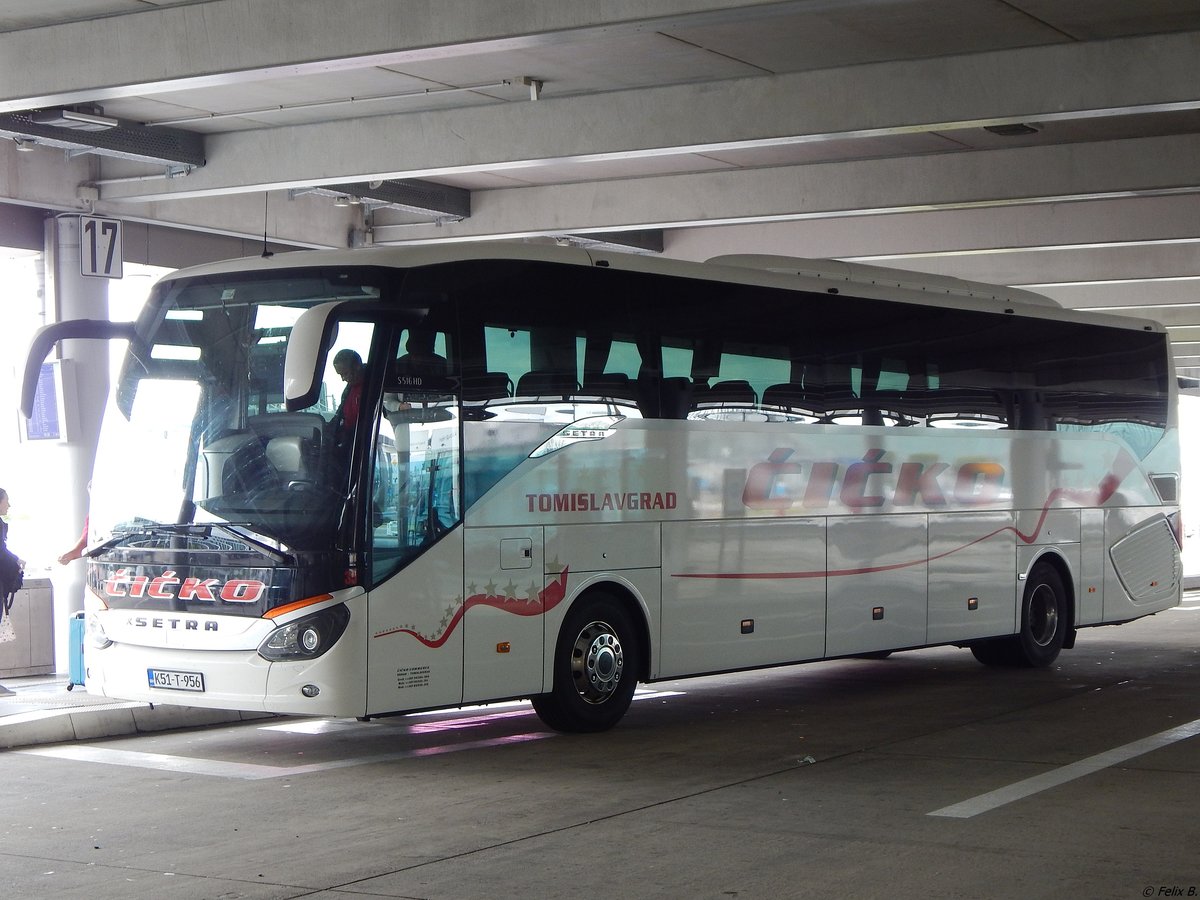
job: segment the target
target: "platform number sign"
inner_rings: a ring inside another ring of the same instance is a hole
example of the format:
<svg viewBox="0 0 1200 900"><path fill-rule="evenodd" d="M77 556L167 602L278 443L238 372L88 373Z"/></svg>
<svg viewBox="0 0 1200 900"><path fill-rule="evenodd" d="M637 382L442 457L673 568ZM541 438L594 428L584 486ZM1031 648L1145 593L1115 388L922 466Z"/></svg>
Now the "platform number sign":
<svg viewBox="0 0 1200 900"><path fill-rule="evenodd" d="M80 216L81 272L83 276L101 277L119 279L123 277L123 262L121 236L121 220L90 216Z"/></svg>

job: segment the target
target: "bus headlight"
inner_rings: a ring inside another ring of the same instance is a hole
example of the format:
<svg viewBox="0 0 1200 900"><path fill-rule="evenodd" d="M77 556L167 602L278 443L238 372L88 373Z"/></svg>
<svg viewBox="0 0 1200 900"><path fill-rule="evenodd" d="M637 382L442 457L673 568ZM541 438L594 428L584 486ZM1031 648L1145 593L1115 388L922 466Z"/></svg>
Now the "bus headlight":
<svg viewBox="0 0 1200 900"><path fill-rule="evenodd" d="M280 627L273 632L258 647L258 654L269 661L304 660L317 658L327 651L343 633L350 619L350 612L343 603L301 618Z"/></svg>

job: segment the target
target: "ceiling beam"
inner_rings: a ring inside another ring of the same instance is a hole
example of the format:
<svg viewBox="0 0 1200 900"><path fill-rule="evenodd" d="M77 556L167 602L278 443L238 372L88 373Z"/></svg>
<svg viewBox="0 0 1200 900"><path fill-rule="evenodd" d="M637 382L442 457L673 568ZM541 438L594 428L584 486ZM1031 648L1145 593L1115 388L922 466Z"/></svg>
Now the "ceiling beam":
<svg viewBox="0 0 1200 900"><path fill-rule="evenodd" d="M1105 283L1092 283L1084 285L1018 285L1050 297L1066 307L1080 309L1116 310L1156 305L1160 306L1183 303L1195 304L1200 292L1200 260L1197 260L1197 274L1191 278L1162 280L1129 279ZM1200 317L1200 303L1196 314Z"/></svg>
<svg viewBox="0 0 1200 900"><path fill-rule="evenodd" d="M1144 307L1104 310L1108 313L1152 320L1171 328L1181 327L1200 326L1200 309L1196 303L1170 307Z"/></svg>
<svg viewBox="0 0 1200 900"><path fill-rule="evenodd" d="M943 254L909 258L899 257L885 262L871 263L900 268L912 268L933 274L942 274L965 279L1011 285L1026 284L1036 281L1039 286L1100 283L1123 280L1150 279L1200 274L1200 220L1193 222L1193 236L1174 241L1114 243L1058 247L1052 253L1036 248L977 254ZM1200 217L1200 193L1194 195L1193 212Z"/></svg>
<svg viewBox="0 0 1200 900"><path fill-rule="evenodd" d="M415 243L650 228L676 228L697 225L868 216L942 209L979 208L1142 195L1192 194L1200 191L1200 134L1106 142L746 170L726 171L475 192L471 219L438 227L411 226L393 235L379 225L387 219L379 216L375 233L377 242Z"/></svg>
<svg viewBox="0 0 1200 900"><path fill-rule="evenodd" d="M337 209L327 197L311 196L291 197L284 191L265 195L248 195L200 200L182 204L168 203L96 205L96 212L129 220L185 229L264 243L280 243L299 248L346 248L352 246L353 234L362 229L362 213L355 208Z"/></svg>
<svg viewBox="0 0 1200 900"><path fill-rule="evenodd" d="M0 112L222 85L455 56L470 53L523 48L668 28L674 24L707 25L813 7L814 0L607 0L603 4L587 0L512 0L502 3L455 0L397 5L396 0L281 0L212 0L0 34ZM866 4L869 0L842 0L843 4Z"/></svg>
<svg viewBox="0 0 1200 900"><path fill-rule="evenodd" d="M447 218L459 219L469 217L471 212L471 193L466 190L426 181L412 180L384 180L364 183L337 183L324 186L326 190L353 197L374 201L405 212L432 217L436 220Z"/></svg>
<svg viewBox="0 0 1200 900"><path fill-rule="evenodd" d="M646 230L618 232L596 232L586 235L568 235L560 239L574 245L590 248L607 249L644 254L662 254L664 247L664 236L661 230L650 229Z"/></svg>
<svg viewBox="0 0 1200 900"><path fill-rule="evenodd" d="M115 125L99 130L80 130L37 122L34 114L22 113L0 113L0 137L18 137L31 139L31 143L71 151L91 152L144 163L204 166L205 159L203 134L172 128L150 128L137 123L115 121Z"/></svg>
<svg viewBox="0 0 1200 900"><path fill-rule="evenodd" d="M1157 197L1115 198L1079 203L1050 204L894 214L888 217L828 219L673 230L665 234L665 251L673 258L700 261L728 252L730 246L753 247L760 253L843 259L888 267L919 269L926 258L1002 254L1015 250L1125 245L1131 242L1182 241L1200 238L1200 195L1177 195Z"/></svg>
<svg viewBox="0 0 1200 900"><path fill-rule="evenodd" d="M1195 60L1200 57L1200 32L848 67L840 69L554 98L547 93L542 100L362 118L213 135L207 140L208 167L154 189L116 184L104 192L107 199L163 199L355 181L436 177L484 170L521 179L521 170L566 161L574 164L689 154L708 154L711 168L729 167L720 153L831 140L970 128L1013 121L1042 121L1200 107Z"/></svg>
<svg viewBox="0 0 1200 900"><path fill-rule="evenodd" d="M19 152L10 142L0 142L0 197L19 198L20 205L52 211L105 215L133 222L144 222L261 242L265 231L269 241L300 247L349 247L353 232L363 229L362 211L336 209L327 197L289 197L286 192L203 199L182 203L130 203L112 204L82 198L98 167L98 159L88 154L64 160L62 153L43 148L30 153Z"/></svg>

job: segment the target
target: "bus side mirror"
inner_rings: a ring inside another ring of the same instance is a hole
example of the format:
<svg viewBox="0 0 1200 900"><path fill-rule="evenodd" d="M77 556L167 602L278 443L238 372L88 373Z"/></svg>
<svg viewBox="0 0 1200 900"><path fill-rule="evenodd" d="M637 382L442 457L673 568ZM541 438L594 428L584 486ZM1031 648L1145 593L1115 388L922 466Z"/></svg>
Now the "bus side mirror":
<svg viewBox="0 0 1200 900"><path fill-rule="evenodd" d="M299 411L311 406L319 399L326 356L337 331L337 319L334 312L346 303L334 301L317 305L304 311L294 324L288 338L284 364L284 396L287 411Z"/></svg>
<svg viewBox="0 0 1200 900"><path fill-rule="evenodd" d="M26 360L21 393L21 410L26 419L31 419L41 368L52 347L63 340L72 339L99 340L126 339L132 341L136 338L136 328L134 322L115 322L104 320L79 319L53 323L42 327L34 334Z"/></svg>
<svg viewBox="0 0 1200 900"><path fill-rule="evenodd" d="M379 303L350 300L329 302L316 305L304 311L295 322L288 338L284 364L284 395L287 411L303 410L317 402L320 396L327 355L336 337L339 321L386 323L409 327L421 321L429 310L396 310L383 307Z"/></svg>

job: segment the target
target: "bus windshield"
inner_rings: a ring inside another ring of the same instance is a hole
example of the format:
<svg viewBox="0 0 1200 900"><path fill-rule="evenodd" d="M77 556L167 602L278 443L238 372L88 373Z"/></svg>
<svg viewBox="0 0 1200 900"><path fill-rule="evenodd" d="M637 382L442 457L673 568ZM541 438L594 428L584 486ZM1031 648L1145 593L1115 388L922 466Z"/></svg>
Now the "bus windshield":
<svg viewBox="0 0 1200 900"><path fill-rule="evenodd" d="M343 399L357 391L332 364L340 350L366 360L373 330L365 323L343 323L329 356L318 403L299 413L286 413L282 391L285 347L292 326L307 307L334 299L378 299L384 289L382 279L372 280L370 270L355 269L353 273L317 271L267 279L241 273L231 278L205 277L163 282L149 300L138 327L144 341L129 348L104 424L95 466L91 514L92 535L102 540L163 525L231 523L275 548L304 551L333 547L341 507L348 493L349 444L354 433L341 411Z"/></svg>

